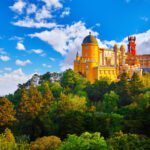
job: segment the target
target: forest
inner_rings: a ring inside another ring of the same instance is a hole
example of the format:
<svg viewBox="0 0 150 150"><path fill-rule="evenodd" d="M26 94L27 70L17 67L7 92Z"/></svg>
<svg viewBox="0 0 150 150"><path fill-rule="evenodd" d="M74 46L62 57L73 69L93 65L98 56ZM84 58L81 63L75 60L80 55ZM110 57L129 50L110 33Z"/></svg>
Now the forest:
<svg viewBox="0 0 150 150"><path fill-rule="evenodd" d="M135 72L130 80L125 72L122 74L118 82L112 82L105 78L96 81L92 84L84 78L70 69L64 72L60 82L55 82L51 83L46 79L38 86L31 85L29 88L23 87L19 87L15 93L0 98L0 150L146 150L150 149L150 74L145 72L141 79Z"/></svg>

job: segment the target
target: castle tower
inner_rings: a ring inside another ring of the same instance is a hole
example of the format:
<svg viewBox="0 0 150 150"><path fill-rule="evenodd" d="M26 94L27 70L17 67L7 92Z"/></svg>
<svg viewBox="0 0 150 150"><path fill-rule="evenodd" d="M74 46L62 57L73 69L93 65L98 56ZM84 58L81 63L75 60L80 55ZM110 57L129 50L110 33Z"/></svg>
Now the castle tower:
<svg viewBox="0 0 150 150"><path fill-rule="evenodd" d="M123 45L121 45L120 48L121 61L120 65L121 64L123 67L125 64L125 46Z"/></svg>
<svg viewBox="0 0 150 150"><path fill-rule="evenodd" d="M118 46L119 45L115 44L113 49L114 51L114 65L117 66L118 66Z"/></svg>
<svg viewBox="0 0 150 150"><path fill-rule="evenodd" d="M91 31L88 36L85 37L82 43L82 56L84 64L82 66L82 72L85 77L92 82L94 82L95 78L96 75L97 77L96 71L95 73L94 67L98 66L99 62L99 49L97 40L92 34L91 36Z"/></svg>
<svg viewBox="0 0 150 150"><path fill-rule="evenodd" d="M128 43L129 41L128 48L128 53L133 54L131 55L136 55L136 43L135 45L136 37L134 36L135 37L131 36L129 37L128 38Z"/></svg>

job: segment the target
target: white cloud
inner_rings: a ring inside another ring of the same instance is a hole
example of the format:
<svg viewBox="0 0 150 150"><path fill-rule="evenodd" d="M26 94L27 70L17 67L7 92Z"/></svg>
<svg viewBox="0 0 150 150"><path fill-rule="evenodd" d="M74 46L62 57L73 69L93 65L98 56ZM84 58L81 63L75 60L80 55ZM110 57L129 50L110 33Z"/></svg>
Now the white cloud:
<svg viewBox="0 0 150 150"><path fill-rule="evenodd" d="M32 63L29 59L28 59L24 61L17 59L16 61L16 65L21 66L25 66Z"/></svg>
<svg viewBox="0 0 150 150"><path fill-rule="evenodd" d="M146 30L148 31L141 33L131 35L136 37L136 44L137 54L149 54L150 52L150 30ZM120 45L123 44L124 44L126 48L126 52L127 51L128 37L125 37L122 41L118 42L114 40L110 41L103 41L103 44L107 46L108 47L113 47L115 43L116 44Z"/></svg>
<svg viewBox="0 0 150 150"><path fill-rule="evenodd" d="M42 0L46 5L47 7L52 8L53 7L59 9L57 8L62 8L62 4L61 4L60 0Z"/></svg>
<svg viewBox="0 0 150 150"><path fill-rule="evenodd" d="M55 58L51 57L49 59L54 62L55 60Z"/></svg>
<svg viewBox="0 0 150 150"><path fill-rule="evenodd" d="M65 27L56 28L50 31L46 31L48 30L38 33L30 34L29 36L33 38L34 37L36 37L46 42L52 46L56 51L63 55L66 55L70 50L70 46L71 48L73 44L74 46L77 39L80 45L83 39L88 33L88 32L92 30L86 28L84 23L80 21L76 23L73 23L75 24L69 26L69 25ZM98 35L98 33L94 32L93 33L94 35Z"/></svg>
<svg viewBox="0 0 150 150"><path fill-rule="evenodd" d="M50 23L46 21L41 21L39 22L35 21L32 19L28 17L26 17L26 18L22 20L18 20L17 22L12 22L13 25L18 26L30 28L51 28L59 26L55 23L53 22Z"/></svg>
<svg viewBox="0 0 150 150"><path fill-rule="evenodd" d="M61 63L62 69L64 65L70 67L73 63L73 61L75 57L77 51L81 52L81 44L83 40L83 38L89 34L89 31L91 31L93 35L97 36L99 34L96 32L90 30L92 29L87 29L84 22L79 21L69 26L68 24L66 27L61 27L52 29L51 31L46 31L48 30L38 33L30 34L29 36L33 38L34 37L36 37L46 42L51 45L54 49L55 50L62 55L65 56L65 60ZM99 41L100 44L103 42Z"/></svg>
<svg viewBox="0 0 150 150"><path fill-rule="evenodd" d="M140 54L150 54L150 30L147 31L142 33L132 35L135 36L136 36L137 53ZM127 40L127 36L124 40L125 43Z"/></svg>
<svg viewBox="0 0 150 150"><path fill-rule="evenodd" d="M33 49L32 48L31 53L34 53L38 55L43 57L46 56L46 53L44 53L44 50L40 49Z"/></svg>
<svg viewBox="0 0 150 150"><path fill-rule="evenodd" d="M26 49L22 42L18 42L16 48L18 50L26 50Z"/></svg>
<svg viewBox="0 0 150 150"><path fill-rule="evenodd" d="M0 55L0 60L3 61L9 61L10 59L10 57L5 55Z"/></svg>
<svg viewBox="0 0 150 150"><path fill-rule="evenodd" d="M8 67L5 67L4 70L7 71L12 71L12 68Z"/></svg>
<svg viewBox="0 0 150 150"><path fill-rule="evenodd" d="M55 12L56 12L59 14L61 14L62 13L63 1L59 0L39 0L33 3L34 2L27 1L19 0L12 6L9 7L13 10L17 10L13 8L19 8L19 12L22 12L18 14L18 12L15 18L14 16L14 21L12 21L12 24L16 26L31 28L49 28L49 29L54 27L61 26L63 25L57 25L54 21L54 20L57 16ZM69 9L67 10L66 8L66 14L64 11L64 16L68 14L69 13ZM22 7L22 9L19 7L18 7L18 3L20 7L20 4ZM21 5L23 3L24 5ZM53 20L51 19L52 17L53 19ZM41 3L42 2L44 3Z"/></svg>
<svg viewBox="0 0 150 150"><path fill-rule="evenodd" d="M47 68L51 68L53 66L46 64L42 64L43 67Z"/></svg>
<svg viewBox="0 0 150 150"><path fill-rule="evenodd" d="M18 13L22 13L24 8L25 8L26 4L23 0L17 0L12 7L11 5L10 8L10 9Z"/></svg>
<svg viewBox="0 0 150 150"><path fill-rule="evenodd" d="M36 12L36 17L34 18L38 21L42 21L43 19L52 18L52 16L49 10L50 9L46 9L48 8L44 6Z"/></svg>
<svg viewBox="0 0 150 150"><path fill-rule="evenodd" d="M43 52L43 50L41 49L32 49L32 52L36 54L42 54Z"/></svg>
<svg viewBox="0 0 150 150"><path fill-rule="evenodd" d="M17 90L18 86L17 88L18 84L22 84L24 83L31 78L31 75L27 75L21 70L23 69L18 69L16 70L15 70L9 73L5 73L4 75L0 76L0 96L3 96L7 94L12 93L16 90Z"/></svg>
<svg viewBox="0 0 150 150"><path fill-rule="evenodd" d="M37 9L37 8L35 4L31 4L27 7L27 11L26 9L28 15L31 14L35 13Z"/></svg>
<svg viewBox="0 0 150 150"><path fill-rule="evenodd" d="M70 13L70 8L65 8L61 15L62 18L69 15Z"/></svg>

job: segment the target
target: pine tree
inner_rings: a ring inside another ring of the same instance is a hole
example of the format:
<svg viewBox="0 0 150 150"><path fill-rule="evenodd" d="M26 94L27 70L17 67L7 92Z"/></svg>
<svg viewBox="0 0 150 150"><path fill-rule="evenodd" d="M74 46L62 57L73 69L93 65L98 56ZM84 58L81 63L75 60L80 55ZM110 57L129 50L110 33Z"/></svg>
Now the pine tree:
<svg viewBox="0 0 150 150"><path fill-rule="evenodd" d="M134 73L131 79L130 84L130 90L133 96L135 96L141 93L144 87L141 80L140 79L137 73Z"/></svg>

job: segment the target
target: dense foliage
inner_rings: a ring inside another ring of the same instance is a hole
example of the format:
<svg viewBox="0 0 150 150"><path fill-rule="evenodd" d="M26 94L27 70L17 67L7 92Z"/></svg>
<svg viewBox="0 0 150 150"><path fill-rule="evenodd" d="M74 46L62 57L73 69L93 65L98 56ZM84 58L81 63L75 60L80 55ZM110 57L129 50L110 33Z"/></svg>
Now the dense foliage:
<svg viewBox="0 0 150 150"><path fill-rule="evenodd" d="M18 90L13 94L0 98L0 148L3 150L17 150L21 149L30 150L83 150L141 150L150 149L150 86L147 79L150 75L147 73L144 74L143 78L139 78L137 74L133 74L132 78L129 81L127 74L123 73L119 82L111 82L107 79L96 80L95 83L91 84L78 74L71 70L66 70L59 82L50 83L46 77L44 79L40 86L36 86L32 85L28 88L21 86L19 86Z"/></svg>

